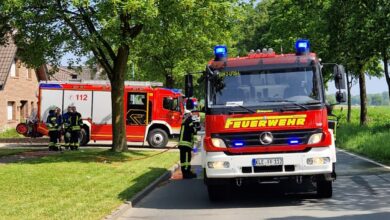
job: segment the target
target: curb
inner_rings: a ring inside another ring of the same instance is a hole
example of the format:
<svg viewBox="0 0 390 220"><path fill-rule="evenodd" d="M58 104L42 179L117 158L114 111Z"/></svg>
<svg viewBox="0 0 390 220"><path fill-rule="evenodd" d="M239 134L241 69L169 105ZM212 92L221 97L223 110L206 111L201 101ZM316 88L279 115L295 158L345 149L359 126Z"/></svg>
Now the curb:
<svg viewBox="0 0 390 220"><path fill-rule="evenodd" d="M104 218L104 219L109 220L115 220L122 216L125 212L131 209L139 202L148 195L151 191L157 187L157 185L164 181L168 180L173 174L176 170L180 168L180 164L176 163L167 171L151 183L145 188L139 192L134 195L130 200L126 201L109 215Z"/></svg>

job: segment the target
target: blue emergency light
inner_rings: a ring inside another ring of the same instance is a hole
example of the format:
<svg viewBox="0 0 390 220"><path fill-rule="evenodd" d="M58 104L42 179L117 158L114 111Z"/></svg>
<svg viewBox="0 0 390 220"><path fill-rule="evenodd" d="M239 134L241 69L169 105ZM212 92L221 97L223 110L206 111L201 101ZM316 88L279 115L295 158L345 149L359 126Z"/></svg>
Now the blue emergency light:
<svg viewBox="0 0 390 220"><path fill-rule="evenodd" d="M43 83L39 85L40 88L51 89L60 89L63 87L59 84L47 83Z"/></svg>
<svg viewBox="0 0 390 220"><path fill-rule="evenodd" d="M309 40L305 39L299 39L298 41L297 39L295 46L296 50L296 54L299 55L306 54L310 52L310 44Z"/></svg>
<svg viewBox="0 0 390 220"><path fill-rule="evenodd" d="M228 51L226 46L224 45L218 45L214 47L214 53L216 62L217 61L224 60L226 59L228 55Z"/></svg>
<svg viewBox="0 0 390 220"><path fill-rule="evenodd" d="M299 144L299 140L297 139L291 139L289 140L288 141L289 145L294 145Z"/></svg>
<svg viewBox="0 0 390 220"><path fill-rule="evenodd" d="M236 143L235 141L233 145L236 147L240 147L244 146L244 142L240 141L236 141Z"/></svg>

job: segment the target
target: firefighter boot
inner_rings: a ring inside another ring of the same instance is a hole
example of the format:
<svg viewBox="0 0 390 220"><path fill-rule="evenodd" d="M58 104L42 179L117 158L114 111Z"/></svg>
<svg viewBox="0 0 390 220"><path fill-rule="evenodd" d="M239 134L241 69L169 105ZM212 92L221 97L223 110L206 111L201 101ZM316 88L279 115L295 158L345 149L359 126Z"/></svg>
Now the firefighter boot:
<svg viewBox="0 0 390 220"><path fill-rule="evenodd" d="M192 179L197 177L198 176L194 173L190 171L192 170L183 170L182 173L183 175L183 179Z"/></svg>

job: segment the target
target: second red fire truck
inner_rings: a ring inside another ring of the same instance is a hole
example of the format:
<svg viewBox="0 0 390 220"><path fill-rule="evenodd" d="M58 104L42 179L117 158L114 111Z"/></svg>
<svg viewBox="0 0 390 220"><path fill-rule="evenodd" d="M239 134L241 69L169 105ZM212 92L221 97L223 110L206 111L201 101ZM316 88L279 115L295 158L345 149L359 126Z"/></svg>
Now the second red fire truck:
<svg viewBox="0 0 390 220"><path fill-rule="evenodd" d="M124 106L125 114L127 141L142 142L147 141L151 147L165 147L168 141L168 138L179 134L184 110L182 95L179 91L164 88L160 88L163 83L130 81L125 83ZM68 105L73 105L77 107L77 111L81 113L84 123L81 133L81 144L85 145L91 140L95 141L100 140L112 140L112 121L111 98L111 88L109 82L104 81L62 82L41 82L39 86L37 121L33 130L39 134L34 136L47 135L48 131L45 125L49 110L57 107L66 111ZM17 130L27 136L28 132L26 125L19 125Z"/></svg>
<svg viewBox="0 0 390 220"><path fill-rule="evenodd" d="M208 188L209 198L213 200L221 199L229 193L229 187L233 184L239 186L249 183L265 183L289 181L300 183L308 181L316 184L318 197L332 197L332 182L336 177L335 165L336 161L336 152L333 131L336 123L328 120L328 106L325 99L324 83L322 73L322 65L316 55L310 52L310 45L308 40L297 40L296 45L296 54L277 54L271 49L254 51L244 57L232 58L227 58L227 48L223 46L216 46L214 50L215 58L207 66L202 77L205 83L205 135L203 143L202 160L202 165L204 169L204 179ZM345 79L343 67L339 65L334 65L334 73L337 90L336 99L340 102L345 101L345 92L340 91L345 88ZM186 97L192 96L192 75L186 75ZM186 108L191 108L191 101Z"/></svg>

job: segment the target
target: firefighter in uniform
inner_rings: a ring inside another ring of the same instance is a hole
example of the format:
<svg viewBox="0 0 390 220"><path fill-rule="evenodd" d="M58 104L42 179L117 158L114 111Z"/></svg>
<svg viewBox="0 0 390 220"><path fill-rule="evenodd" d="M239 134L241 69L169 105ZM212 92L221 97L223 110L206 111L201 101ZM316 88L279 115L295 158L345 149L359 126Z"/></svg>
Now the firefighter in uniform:
<svg viewBox="0 0 390 220"><path fill-rule="evenodd" d="M69 121L71 132L70 149L73 150L77 150L79 147L79 140L81 128L83 124L80 113L78 113L75 106L72 106L72 111L69 118Z"/></svg>
<svg viewBox="0 0 390 220"><path fill-rule="evenodd" d="M187 110L185 111L183 122L181 126L180 137L178 147L180 151L180 157L181 169L183 176L184 179L195 178L196 174L192 173L191 170L191 155L194 144L194 136L196 133L196 128L193 122L191 112Z"/></svg>
<svg viewBox="0 0 390 220"><path fill-rule="evenodd" d="M69 149L71 140L71 130L70 121L69 121L72 111L72 107L70 106L68 106L66 114L65 112L62 117L63 121L64 140L64 143L65 149Z"/></svg>
<svg viewBox="0 0 390 220"><path fill-rule="evenodd" d="M56 120L57 118L58 132L58 140L57 142L60 149L61 150L62 134L63 118L62 119L61 109L57 107L55 110Z"/></svg>
<svg viewBox="0 0 390 220"><path fill-rule="evenodd" d="M49 151L53 150L55 151L59 150L58 136L59 130L59 126L57 123L57 117L54 109L53 109L49 111L49 114L46 121L46 125L48 129L50 138L48 148L49 146Z"/></svg>

